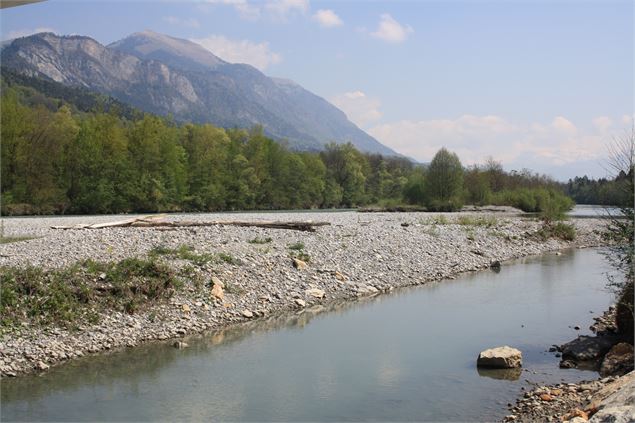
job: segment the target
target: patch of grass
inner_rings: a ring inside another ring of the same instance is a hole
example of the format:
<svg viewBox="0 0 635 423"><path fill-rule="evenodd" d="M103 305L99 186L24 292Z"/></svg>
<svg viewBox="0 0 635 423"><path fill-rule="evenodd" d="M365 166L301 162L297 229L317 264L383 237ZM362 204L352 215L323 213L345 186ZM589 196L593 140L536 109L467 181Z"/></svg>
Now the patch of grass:
<svg viewBox="0 0 635 423"><path fill-rule="evenodd" d="M308 263L310 260L310 255L306 252L304 251L305 245L305 244L301 242L297 242L288 246L289 250L291 250L289 254L291 258L296 258L303 261Z"/></svg>
<svg viewBox="0 0 635 423"><path fill-rule="evenodd" d="M63 269L45 270L33 267L22 268L12 267L0 267L2 282L0 289L0 326L4 328L12 326L24 321L39 325L59 324L72 328L76 321L96 322L100 311L115 310L135 313L147 303L171 297L175 290L182 286L182 282L170 268L152 259L129 258L118 262L99 262L87 260Z"/></svg>
<svg viewBox="0 0 635 423"><path fill-rule="evenodd" d="M478 226L491 227L497 225L498 221L495 216L482 216L478 217L470 216L459 216L456 221L457 225L470 226Z"/></svg>
<svg viewBox="0 0 635 423"><path fill-rule="evenodd" d="M251 244L264 244L273 242L271 237L264 238L256 237L248 241Z"/></svg>
<svg viewBox="0 0 635 423"><path fill-rule="evenodd" d="M446 216L442 215L435 215L437 216L432 216L426 219L422 219L419 224L426 225L446 225L451 223Z"/></svg>
<svg viewBox="0 0 635 423"><path fill-rule="evenodd" d="M24 236L14 236L16 237L8 236L0 236L0 244L4 244L16 242L25 241L33 239L35 239L38 237Z"/></svg>
<svg viewBox="0 0 635 423"><path fill-rule="evenodd" d="M238 265L236 266L242 265L242 261L241 260L230 255L225 253L219 253L217 256L220 261L233 265Z"/></svg>
<svg viewBox="0 0 635 423"><path fill-rule="evenodd" d="M311 258L309 254L304 251L292 251L290 255L292 258L296 258L305 262L310 262Z"/></svg>
<svg viewBox="0 0 635 423"><path fill-rule="evenodd" d="M466 238L470 241L474 241L475 239L475 232L471 229L470 229L466 231Z"/></svg>
<svg viewBox="0 0 635 423"><path fill-rule="evenodd" d="M543 224L542 228L536 232L536 236L543 240L546 240L551 238L555 238L567 241L573 241L576 236L576 232L575 228L572 224L568 224L563 222L558 222L554 223L547 223Z"/></svg>
<svg viewBox="0 0 635 423"><path fill-rule="evenodd" d="M305 248L305 244L302 242L297 242L293 244L291 244L287 247L291 250L300 251L304 249Z"/></svg>

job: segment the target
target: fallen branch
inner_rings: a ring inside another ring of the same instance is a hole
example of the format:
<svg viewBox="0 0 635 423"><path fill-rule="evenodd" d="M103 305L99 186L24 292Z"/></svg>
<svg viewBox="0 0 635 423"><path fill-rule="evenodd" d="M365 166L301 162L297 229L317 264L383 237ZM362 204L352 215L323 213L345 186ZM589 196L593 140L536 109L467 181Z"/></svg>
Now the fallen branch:
<svg viewBox="0 0 635 423"><path fill-rule="evenodd" d="M284 229L314 232L316 227L330 225L330 222L294 221L296 222L273 221L170 221L164 220L162 216L151 216L104 223L92 224L80 224L69 226L52 226L51 229L100 229L116 227L160 227L164 228L193 227L218 226L219 225L249 227L255 227L277 229Z"/></svg>

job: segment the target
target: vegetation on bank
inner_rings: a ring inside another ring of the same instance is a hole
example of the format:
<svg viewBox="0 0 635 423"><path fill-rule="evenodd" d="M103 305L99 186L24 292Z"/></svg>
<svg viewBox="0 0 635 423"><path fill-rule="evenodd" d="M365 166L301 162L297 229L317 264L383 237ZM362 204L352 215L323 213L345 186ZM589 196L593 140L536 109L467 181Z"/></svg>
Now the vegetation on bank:
<svg viewBox="0 0 635 423"><path fill-rule="evenodd" d="M0 287L0 327L9 327L24 322L37 325L59 324L69 327L85 322L94 323L98 320L99 312L107 310L115 310L132 314L144 307L146 303L171 297L182 284L180 277L170 267L153 259L128 258L118 262L104 263L87 260L63 269L48 270L32 267L23 268L13 267L1 267L2 283Z"/></svg>

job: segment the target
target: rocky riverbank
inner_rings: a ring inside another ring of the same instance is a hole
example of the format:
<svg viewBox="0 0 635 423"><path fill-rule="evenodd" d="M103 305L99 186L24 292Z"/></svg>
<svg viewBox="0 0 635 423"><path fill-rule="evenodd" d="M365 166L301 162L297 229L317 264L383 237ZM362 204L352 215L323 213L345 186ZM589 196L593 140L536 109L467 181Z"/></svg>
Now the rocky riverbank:
<svg viewBox="0 0 635 423"><path fill-rule="evenodd" d="M538 386L527 392L513 404L509 404L510 414L505 417L504 421L533 422L539 421L570 422L581 423L586 421L597 422L625 423L635 421L635 381L633 346L623 341L617 334L615 319L615 306L611 306L602 316L594 318L595 322L590 328L596 336L581 336L561 346L555 347L550 351L556 351L563 356L559 367L568 368L581 367L598 369L601 379L576 383L565 383L548 386Z"/></svg>
<svg viewBox="0 0 635 423"><path fill-rule="evenodd" d="M626 423L635 421L635 372L631 372L626 375L619 377L608 377L593 381L587 381L575 384L571 383L548 386L540 386L526 393L514 405L510 406L511 414L505 417L504 422L562 422L581 423L587 421L601 423L601 422Z"/></svg>
<svg viewBox="0 0 635 423"><path fill-rule="evenodd" d="M416 285L453 277L460 273L488 269L492 263L574 247L589 247L603 244L599 234L605 222L599 219L571 219L578 235L574 241L541 238L541 222L511 213L390 213L321 212L317 213L254 213L211 215L169 215L169 220L312 220L330 222L313 233L288 230L225 226L182 228L112 228L92 230L53 230L50 226L113 221L117 216L79 217L13 218L4 220L4 237L34 237L28 240L0 245L0 266L36 266L46 269L63 268L85 259L109 262L152 254L161 262L188 275L183 286L168 300L154 303L132 314L116 311L101 313L96 323L80 322L71 329L61 325L38 326L26 318L19 325L3 326L0 342L0 372L3 377L41 371L59 363L89 354L127 347L154 340L170 340L284 312L299 312L311 306L355 299L388 291L398 287Z"/></svg>

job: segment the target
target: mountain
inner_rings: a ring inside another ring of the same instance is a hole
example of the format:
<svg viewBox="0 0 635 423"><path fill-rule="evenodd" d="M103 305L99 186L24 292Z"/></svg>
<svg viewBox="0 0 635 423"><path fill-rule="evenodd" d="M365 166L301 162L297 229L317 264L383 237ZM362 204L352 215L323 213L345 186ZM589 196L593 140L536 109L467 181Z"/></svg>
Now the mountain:
<svg viewBox="0 0 635 423"><path fill-rule="evenodd" d="M145 111L164 115L171 114L178 121L208 122L223 127L249 127L260 124L267 135L277 139L287 139L291 148L303 150L319 150L328 142L350 142L363 151L388 155L397 155L394 151L383 145L349 121L344 113L323 99L289 80L270 78L250 65L227 63L195 43L144 30L106 46L87 36L60 36L50 33L42 33L14 40L8 45L3 46L0 56L1 65L24 75L48 79L68 86L85 88L105 94Z"/></svg>

